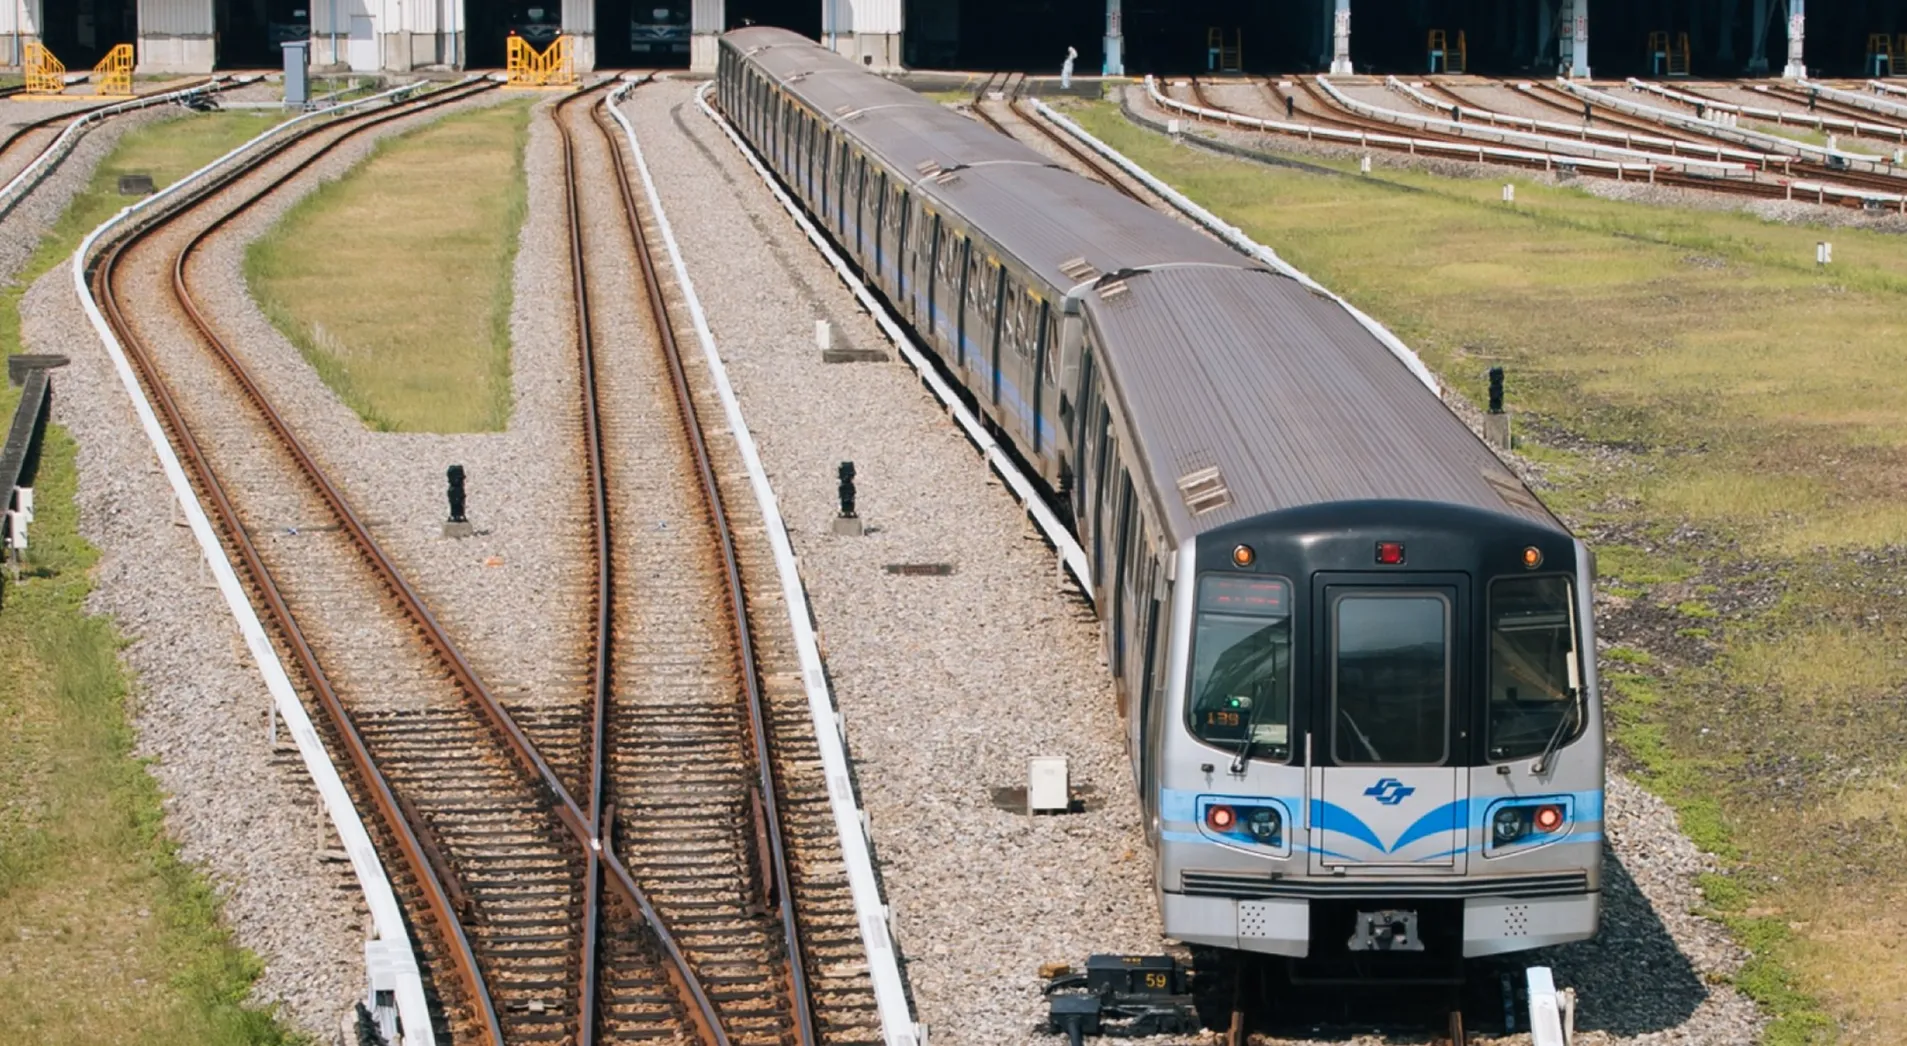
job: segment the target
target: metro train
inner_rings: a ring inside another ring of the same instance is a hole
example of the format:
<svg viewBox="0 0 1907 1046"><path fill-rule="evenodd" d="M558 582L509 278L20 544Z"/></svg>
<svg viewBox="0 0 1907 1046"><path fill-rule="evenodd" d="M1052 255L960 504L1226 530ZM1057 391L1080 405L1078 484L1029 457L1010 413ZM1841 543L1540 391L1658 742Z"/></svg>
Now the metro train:
<svg viewBox="0 0 1907 1046"><path fill-rule="evenodd" d="M718 105L791 193L913 329L1045 487L1088 555L1090 579L1152 857L1165 936L1195 947L1287 957L1292 978L1443 979L1472 958L1589 939L1599 928L1605 746L1595 670L1591 554L1389 347L1339 302L791 32L751 26L720 38Z"/></svg>

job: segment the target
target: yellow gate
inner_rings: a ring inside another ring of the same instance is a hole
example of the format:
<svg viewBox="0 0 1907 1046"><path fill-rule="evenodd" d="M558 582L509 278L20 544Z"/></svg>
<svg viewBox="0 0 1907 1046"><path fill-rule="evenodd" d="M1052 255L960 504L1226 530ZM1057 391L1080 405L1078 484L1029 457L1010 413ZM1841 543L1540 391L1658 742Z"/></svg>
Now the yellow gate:
<svg viewBox="0 0 1907 1046"><path fill-rule="evenodd" d="M130 96L134 94L132 77L135 60L134 46L130 44L119 44L112 48L102 60L94 67L92 79L96 87L96 93L103 96Z"/></svg>
<svg viewBox="0 0 1907 1046"><path fill-rule="evenodd" d="M541 53L521 37L513 35L506 40L506 82L509 87L569 87L576 83L572 50L572 39L567 35L560 35Z"/></svg>
<svg viewBox="0 0 1907 1046"><path fill-rule="evenodd" d="M25 81L25 93L37 95L56 95L64 92L66 67L39 42L31 41L26 44L24 53L25 63L24 77Z"/></svg>

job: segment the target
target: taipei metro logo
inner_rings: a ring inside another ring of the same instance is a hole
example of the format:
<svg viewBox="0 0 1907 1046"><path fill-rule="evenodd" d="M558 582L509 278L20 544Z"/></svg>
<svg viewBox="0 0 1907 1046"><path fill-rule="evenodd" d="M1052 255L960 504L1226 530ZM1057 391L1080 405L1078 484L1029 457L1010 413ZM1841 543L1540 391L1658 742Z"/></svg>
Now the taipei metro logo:
<svg viewBox="0 0 1907 1046"><path fill-rule="evenodd" d="M1382 805L1395 806L1414 793L1415 789L1394 778L1384 777L1362 793L1374 798Z"/></svg>

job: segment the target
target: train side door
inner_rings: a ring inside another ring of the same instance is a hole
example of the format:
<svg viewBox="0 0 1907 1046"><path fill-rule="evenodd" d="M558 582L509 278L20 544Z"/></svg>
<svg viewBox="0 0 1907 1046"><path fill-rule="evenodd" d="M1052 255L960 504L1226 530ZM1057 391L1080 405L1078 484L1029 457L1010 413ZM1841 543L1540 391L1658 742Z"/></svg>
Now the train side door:
<svg viewBox="0 0 1907 1046"><path fill-rule="evenodd" d="M1308 825L1311 873L1392 876L1463 874L1467 865L1468 787L1468 658L1464 656L1469 587L1463 575L1405 573L1378 575L1320 573L1313 579L1313 664L1309 710Z"/></svg>

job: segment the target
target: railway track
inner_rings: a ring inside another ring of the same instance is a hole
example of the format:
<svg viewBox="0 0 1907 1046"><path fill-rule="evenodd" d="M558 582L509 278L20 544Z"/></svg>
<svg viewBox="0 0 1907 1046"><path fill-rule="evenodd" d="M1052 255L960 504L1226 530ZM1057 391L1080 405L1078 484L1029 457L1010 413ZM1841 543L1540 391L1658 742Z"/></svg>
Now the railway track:
<svg viewBox="0 0 1907 1046"><path fill-rule="evenodd" d="M52 114L14 127L0 138L0 186L5 186L49 149L69 125L91 112L93 107L82 107ZM186 90L203 86L210 81L196 81L174 88L168 88L168 92ZM25 87L17 86L0 93L0 98L22 93Z"/></svg>
<svg viewBox="0 0 1907 1046"><path fill-rule="evenodd" d="M599 835L517 719L497 701L258 383L195 294L192 254L216 231L342 143L374 126L469 97L491 85L472 85L385 110L345 117L275 145L247 167L216 177L169 215L108 246L88 275L111 323L129 351L173 441L270 619L305 691L322 710L329 745L346 753L362 806L375 810L380 849L398 866L393 879L420 929L420 953L436 997L441 1033L457 1043L602 1042L590 1021L597 1003L585 958L605 891L618 899L618 918L603 935L617 961L605 965L619 998L618 1031L719 1044L729 1041L695 972L608 839ZM525 709L525 722L542 728L574 709ZM169 284L169 294L151 295L146 288ZM304 526L285 528L286 513ZM288 532L310 540L279 541Z"/></svg>
<svg viewBox="0 0 1907 1046"><path fill-rule="evenodd" d="M1293 78L1303 99L1299 109L1314 123L1349 131L1407 137L1475 149L1478 142L1429 130L1408 130L1342 109L1305 78ZM1797 195L1784 176L1754 181L1705 177L1658 169L1648 174L1650 184L1719 192L1772 200L1797 199ZM1572 167L1578 175L1613 178L1614 174L1592 166L1571 164L1578 158L1570 154L1550 153L1547 158L1492 155L1483 163L1545 171L1558 166ZM1899 193L1902 185L1897 179L1812 167L1804 173L1810 177L1821 177L1843 187ZM1205 95L1204 86L1195 79L1191 82L1194 100L1200 107L1223 112L1237 112L1228 107L1215 104ZM1264 81L1265 90L1281 110L1286 95L1273 81ZM1415 150L1379 141L1368 142L1368 148L1416 154ZM1816 200L1824 204L1858 208L1863 206L1859 199L1840 198ZM1463 162L1479 162L1476 157L1453 155L1442 157ZM1798 198L1807 201L1814 191L1802 188Z"/></svg>
<svg viewBox="0 0 1907 1046"><path fill-rule="evenodd" d="M1016 74L1008 73L1002 83L1001 89L1008 112L1018 123L1031 129L1036 136L1062 151L1080 173L1103 183L1135 201L1157 207L1152 194L1054 128L1036 114L1029 111L1021 95L1026 83L1026 74L1020 73L1017 83L1011 78ZM991 89L992 81L991 77L975 94L971 108L979 119L993 130L1009 137L1017 137L1008 126L986 108L986 96Z"/></svg>

